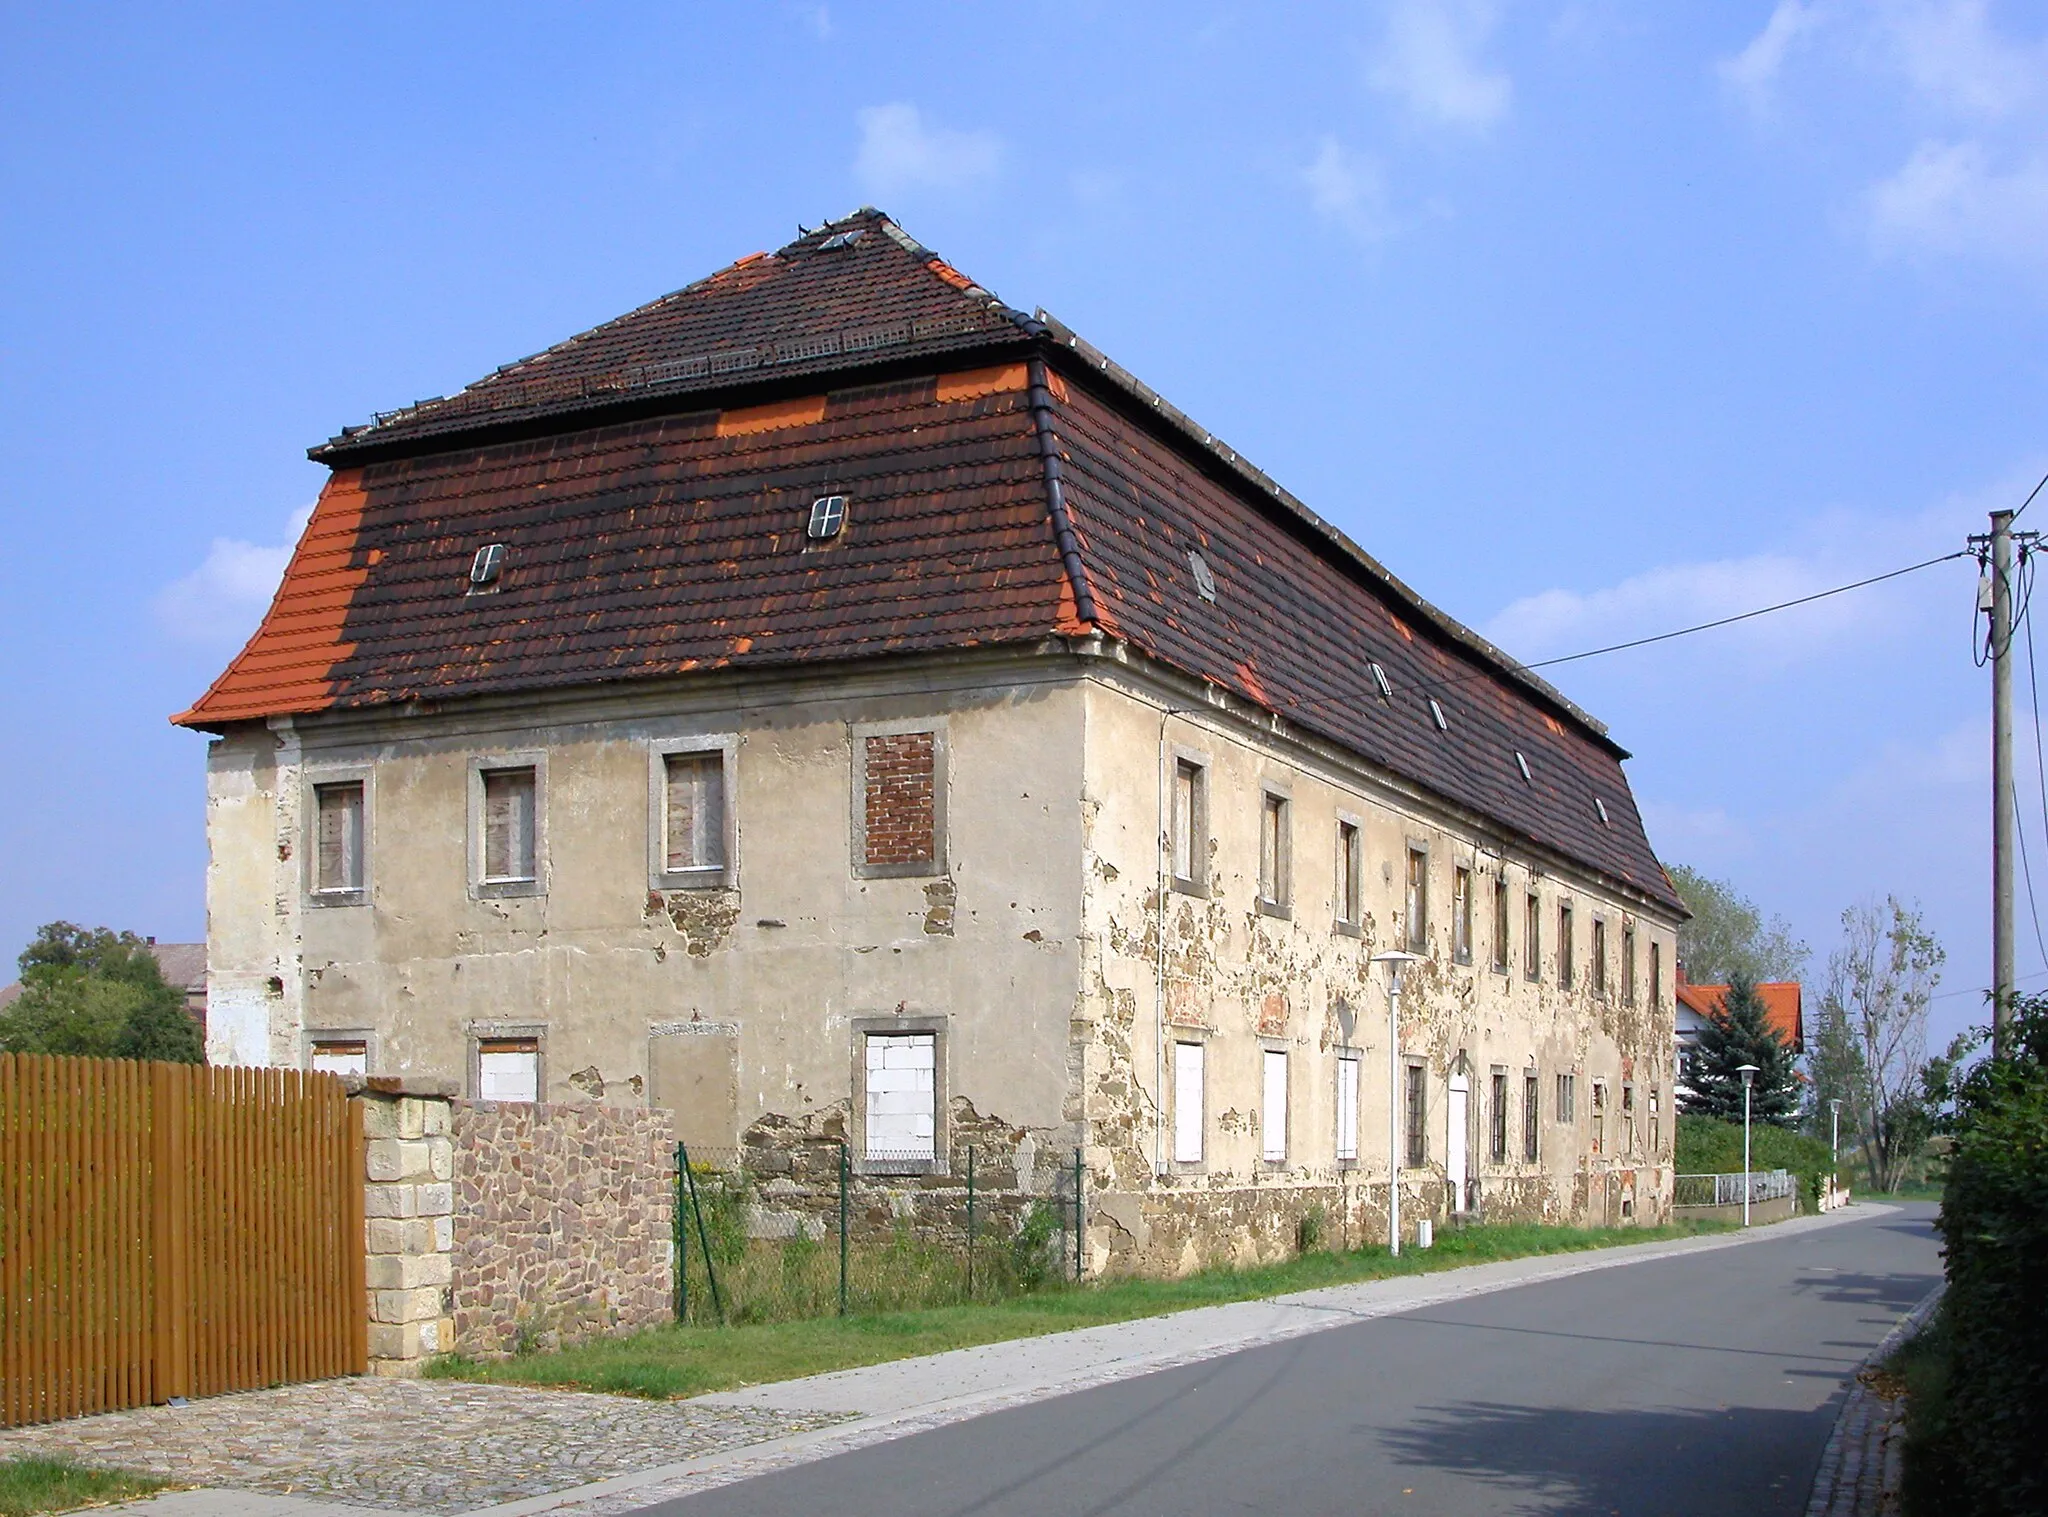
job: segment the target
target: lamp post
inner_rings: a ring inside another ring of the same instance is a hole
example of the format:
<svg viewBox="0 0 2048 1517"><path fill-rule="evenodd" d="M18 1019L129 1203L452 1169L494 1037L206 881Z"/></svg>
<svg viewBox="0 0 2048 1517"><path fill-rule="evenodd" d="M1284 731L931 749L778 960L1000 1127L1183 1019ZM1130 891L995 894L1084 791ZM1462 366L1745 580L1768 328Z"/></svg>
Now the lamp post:
<svg viewBox="0 0 2048 1517"><path fill-rule="evenodd" d="M1839 1185L1839 1113L1842 1102L1838 1097L1829 1100L1831 1112L1831 1188Z"/></svg>
<svg viewBox="0 0 2048 1517"><path fill-rule="evenodd" d="M1398 1258L1400 1250L1400 1064L1398 1022L1402 970L1407 963L1420 961L1420 955L1402 951L1389 951L1373 956L1371 963L1386 966L1388 977L1389 1011L1388 1035L1389 1053L1389 1173L1390 1255Z"/></svg>
<svg viewBox="0 0 2048 1517"><path fill-rule="evenodd" d="M1743 1185L1743 1228L1750 1226L1751 1177L1751 1092L1754 1075L1760 1071L1758 1066L1746 1063L1737 1067L1742 1079L1744 1095L1744 1162Z"/></svg>

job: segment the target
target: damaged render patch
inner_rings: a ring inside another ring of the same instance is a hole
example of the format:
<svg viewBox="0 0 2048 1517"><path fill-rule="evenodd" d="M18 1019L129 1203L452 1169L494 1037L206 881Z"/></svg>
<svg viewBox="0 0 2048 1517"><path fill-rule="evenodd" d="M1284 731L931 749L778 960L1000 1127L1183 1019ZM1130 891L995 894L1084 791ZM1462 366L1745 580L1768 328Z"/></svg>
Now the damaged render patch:
<svg viewBox="0 0 2048 1517"><path fill-rule="evenodd" d="M729 889L708 890L649 891L644 914L649 921L665 918L681 939L685 951L693 957L705 958L727 942L738 919L739 893Z"/></svg>
<svg viewBox="0 0 2048 1517"><path fill-rule="evenodd" d="M923 927L925 934L950 937L954 935L954 916L957 899L957 887L952 879L944 878L927 885L924 890L927 906Z"/></svg>

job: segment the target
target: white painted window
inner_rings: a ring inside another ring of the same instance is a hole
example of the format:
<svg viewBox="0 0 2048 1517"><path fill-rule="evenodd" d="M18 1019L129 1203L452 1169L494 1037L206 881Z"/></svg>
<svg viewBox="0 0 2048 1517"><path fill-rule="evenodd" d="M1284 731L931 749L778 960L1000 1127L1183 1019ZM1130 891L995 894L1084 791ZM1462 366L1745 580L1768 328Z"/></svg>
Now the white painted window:
<svg viewBox="0 0 2048 1517"><path fill-rule="evenodd" d="M322 1040L313 1042L309 1063L312 1071L342 1075L365 1075L367 1071L367 1046L362 1039L348 1040Z"/></svg>
<svg viewBox="0 0 2048 1517"><path fill-rule="evenodd" d="M1358 1153L1358 1059L1353 1056L1340 1056L1337 1063L1337 1099L1336 1157L1340 1160L1356 1160Z"/></svg>
<svg viewBox="0 0 2048 1517"><path fill-rule="evenodd" d="M865 1046L866 1090L865 1152L869 1159L931 1159L935 1153L935 1090L936 1036L932 1033L869 1034Z"/></svg>
<svg viewBox="0 0 2048 1517"><path fill-rule="evenodd" d="M479 1098L484 1101L505 1102L535 1102L539 1100L539 1050L537 1041L532 1039L495 1039L482 1041L479 1051Z"/></svg>
<svg viewBox="0 0 2048 1517"><path fill-rule="evenodd" d="M1284 1161L1287 1156L1287 1134L1288 1060L1285 1051L1267 1050L1263 1053L1262 1154L1266 1161Z"/></svg>
<svg viewBox="0 0 2048 1517"><path fill-rule="evenodd" d="M1184 1042L1175 1044L1174 1069L1174 1155L1176 1162L1197 1163L1203 1159L1204 1115L1204 1045Z"/></svg>
<svg viewBox="0 0 2048 1517"><path fill-rule="evenodd" d="M364 889L364 786L361 780L316 786L317 823L316 834L316 890L325 893L355 892Z"/></svg>
<svg viewBox="0 0 2048 1517"><path fill-rule="evenodd" d="M665 868L669 873L696 870L722 870L726 863L725 832L725 758L722 750L695 752L678 752L665 755Z"/></svg>
<svg viewBox="0 0 2048 1517"><path fill-rule="evenodd" d="M483 771L483 877L485 883L530 881L536 878L537 787L534 767Z"/></svg>

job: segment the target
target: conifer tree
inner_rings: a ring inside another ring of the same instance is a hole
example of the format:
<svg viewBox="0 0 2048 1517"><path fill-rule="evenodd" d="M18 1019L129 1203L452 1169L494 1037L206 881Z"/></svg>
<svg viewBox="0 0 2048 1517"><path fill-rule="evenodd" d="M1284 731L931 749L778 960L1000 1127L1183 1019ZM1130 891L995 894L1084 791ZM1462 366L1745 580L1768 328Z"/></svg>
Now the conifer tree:
<svg viewBox="0 0 2048 1517"><path fill-rule="evenodd" d="M1731 977L1721 1016L1709 1018L1687 1060L1681 1109L1684 1113L1740 1123L1744 1112L1743 1082L1739 1070L1743 1064L1757 1065L1750 1094L1751 1121L1790 1127L1796 1124L1800 1103L1792 1050L1771 1026L1753 978L1737 973Z"/></svg>

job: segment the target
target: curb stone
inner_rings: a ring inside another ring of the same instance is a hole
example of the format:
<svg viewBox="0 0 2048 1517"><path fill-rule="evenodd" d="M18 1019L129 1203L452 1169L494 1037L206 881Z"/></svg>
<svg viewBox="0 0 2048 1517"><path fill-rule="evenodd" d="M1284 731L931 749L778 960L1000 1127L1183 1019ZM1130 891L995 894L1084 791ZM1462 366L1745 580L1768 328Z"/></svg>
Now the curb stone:
<svg viewBox="0 0 2048 1517"><path fill-rule="evenodd" d="M1946 1282L1936 1287L1899 1320L1859 1366L1820 1461L1805 1517L1895 1517L1902 1472L1903 1403L1877 1394L1861 1376L1865 1370L1884 1361L1923 1327L1945 1293Z"/></svg>

